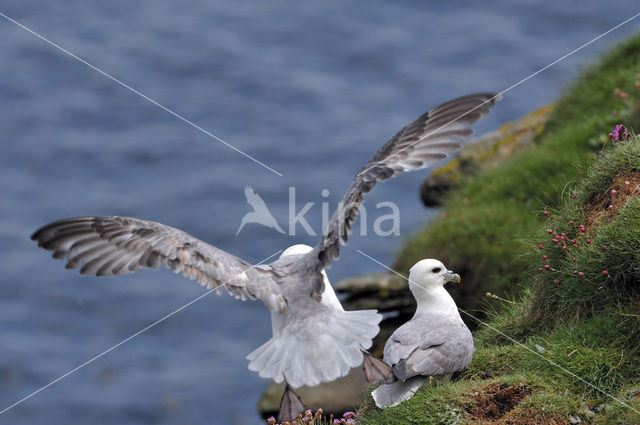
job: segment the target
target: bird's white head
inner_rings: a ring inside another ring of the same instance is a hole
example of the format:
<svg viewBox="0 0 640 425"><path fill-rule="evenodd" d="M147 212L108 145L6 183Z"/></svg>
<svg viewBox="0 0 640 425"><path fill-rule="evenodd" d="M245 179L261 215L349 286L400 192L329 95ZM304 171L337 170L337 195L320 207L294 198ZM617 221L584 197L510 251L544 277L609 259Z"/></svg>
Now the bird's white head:
<svg viewBox="0 0 640 425"><path fill-rule="evenodd" d="M291 255L296 255L305 254L309 252L313 249L312 247L304 244L298 244L291 246L284 250L280 256L280 258Z"/></svg>
<svg viewBox="0 0 640 425"><path fill-rule="evenodd" d="M441 288L448 282L455 282L459 283L461 279L459 275L447 269L442 262L435 259L424 259L415 264L410 270L409 281L409 286L416 299L422 299L430 293Z"/></svg>

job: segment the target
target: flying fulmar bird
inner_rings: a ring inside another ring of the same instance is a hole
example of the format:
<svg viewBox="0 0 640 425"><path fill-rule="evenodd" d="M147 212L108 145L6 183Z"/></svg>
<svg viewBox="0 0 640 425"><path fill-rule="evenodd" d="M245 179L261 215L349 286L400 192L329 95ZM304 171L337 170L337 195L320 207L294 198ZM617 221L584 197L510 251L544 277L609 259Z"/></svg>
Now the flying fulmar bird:
<svg viewBox="0 0 640 425"><path fill-rule="evenodd" d="M409 277L409 287L417 302L417 308L413 317L394 332L387 341L384 350L384 361L391 366L393 375L389 382L380 386L371 393L376 404L380 408L392 407L411 398L428 377L442 378L450 376L454 372L461 370L470 363L475 348L471 333L461 318L454 300L443 287L448 282L460 282L460 276L446 269L440 261L432 259L418 261L411 269Z"/></svg>
<svg viewBox="0 0 640 425"><path fill-rule="evenodd" d="M286 381L291 387L312 386L340 378L363 362L363 351L371 346L373 337L378 333L381 317L375 310L345 311L335 297L323 270L339 257L340 244L346 244L354 221L365 196L377 183L391 178L403 172L427 168L448 157L460 149L462 139L472 134L471 124L486 114L500 97L492 93L482 93L457 98L430 110L402 129L377 151L354 178L328 223L317 245L311 249L296 247L286 251L280 258L269 264L254 265L177 229L159 223L125 217L84 217L63 219L44 226L31 236L41 247L53 251L54 258L67 260L66 269L80 267L80 273L101 276L133 273L148 268L166 267L221 293L222 288L240 300L261 300L272 313L273 338L248 355L250 369L277 382Z"/></svg>

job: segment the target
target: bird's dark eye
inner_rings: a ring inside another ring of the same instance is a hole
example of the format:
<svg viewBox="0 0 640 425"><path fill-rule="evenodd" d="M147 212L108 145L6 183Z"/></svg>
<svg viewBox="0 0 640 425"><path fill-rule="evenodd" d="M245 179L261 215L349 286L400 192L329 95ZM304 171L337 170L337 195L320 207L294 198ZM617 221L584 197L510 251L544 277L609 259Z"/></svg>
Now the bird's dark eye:
<svg viewBox="0 0 640 425"><path fill-rule="evenodd" d="M432 269L432 273L439 273L441 270L441 268L437 267Z"/></svg>

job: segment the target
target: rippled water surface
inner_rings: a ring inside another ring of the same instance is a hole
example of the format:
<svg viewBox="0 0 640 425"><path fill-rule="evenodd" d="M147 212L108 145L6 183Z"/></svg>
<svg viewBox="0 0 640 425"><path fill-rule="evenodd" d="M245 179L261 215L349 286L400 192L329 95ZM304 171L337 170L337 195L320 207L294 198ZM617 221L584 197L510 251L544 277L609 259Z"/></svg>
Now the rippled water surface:
<svg viewBox="0 0 640 425"><path fill-rule="evenodd" d="M0 327L0 406L1 410L203 293L199 285L166 271L144 272L132 276L100 279L67 271L28 239L37 227L56 218L80 215L128 215L173 225L254 263L291 244L316 242L298 227L295 238L257 225L248 225L236 236L241 217L250 210L244 199L244 186L252 186L265 200L280 223L288 231L289 186L295 187L298 210L307 202L316 202L305 217L319 231L323 201L333 209L355 172L378 147L399 128L435 104L473 91L503 90L634 14L633 2L582 1L572 5L555 1L493 2L461 4L454 2L322 2L121 1L78 1L57 2L5 0L0 11L282 173L281 178L13 24L0 17ZM267 382L247 370L245 356L270 336L269 316L262 304L210 295L0 416L0 423L42 425L79 423L104 424L260 424L254 406ZM356 247L389 265L403 241L432 215L419 202L418 189L425 172L400 177L377 187L367 200L370 234L378 202L393 200L401 209L401 237L356 236L328 274L334 280L356 274L381 271L380 267L355 252ZM509 92L478 129L483 132L555 99L563 85L607 47L640 28L635 21Z"/></svg>

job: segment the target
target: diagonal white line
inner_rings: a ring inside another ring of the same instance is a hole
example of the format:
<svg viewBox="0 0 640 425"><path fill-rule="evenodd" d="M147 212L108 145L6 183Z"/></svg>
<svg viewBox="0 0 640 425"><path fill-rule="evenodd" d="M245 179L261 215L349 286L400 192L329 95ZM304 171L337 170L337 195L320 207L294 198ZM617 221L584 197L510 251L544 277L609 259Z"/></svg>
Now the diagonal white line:
<svg viewBox="0 0 640 425"><path fill-rule="evenodd" d="M95 356L78 366L40 388L0 411L0 415L6 412L60 381L70 375L86 366L143 333L164 321L203 298L222 287L238 276L246 272L267 261L274 256L279 254L283 250L280 250L275 253L255 264L221 284L211 289L165 316L133 334L99 354Z"/></svg>
<svg viewBox="0 0 640 425"><path fill-rule="evenodd" d="M493 97L487 100L475 107L467 111L456 118L423 136L417 140L360 172L357 176L360 176L375 167L420 142L431 135L439 131L448 125L453 123L486 104L494 100L500 100L502 95L525 82L556 64L593 43L601 38L623 26L624 25L640 16L640 12L631 17L608 30L554 61L500 92Z"/></svg>
<svg viewBox="0 0 640 425"><path fill-rule="evenodd" d="M458 308L458 310L479 323L498 333L517 345L522 347L573 377L596 390L635 412L640 414L640 411L621 400L603 390L553 361L543 356L537 352L492 326L479 319L462 309ZM423 287L402 274L396 271L370 256L359 250L356 251L389 271L399 276L418 287L428 292L429 290Z"/></svg>
<svg viewBox="0 0 640 425"><path fill-rule="evenodd" d="M0 15L4 18L39 38L59 50L63 52L106 77L169 113L205 134L218 141L226 146L281 177L282 174L222 139L218 137L177 113L154 100L109 74L93 65L53 42L3 13L0 11Z"/></svg>

